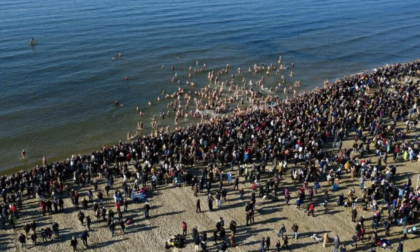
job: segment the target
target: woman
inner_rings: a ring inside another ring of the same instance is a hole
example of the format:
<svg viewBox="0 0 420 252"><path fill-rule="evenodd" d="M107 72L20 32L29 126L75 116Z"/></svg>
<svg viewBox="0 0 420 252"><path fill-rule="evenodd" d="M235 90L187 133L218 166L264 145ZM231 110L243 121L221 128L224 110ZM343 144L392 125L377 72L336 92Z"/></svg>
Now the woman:
<svg viewBox="0 0 420 252"><path fill-rule="evenodd" d="M230 246L232 247L236 247L235 235L233 232L230 237Z"/></svg>

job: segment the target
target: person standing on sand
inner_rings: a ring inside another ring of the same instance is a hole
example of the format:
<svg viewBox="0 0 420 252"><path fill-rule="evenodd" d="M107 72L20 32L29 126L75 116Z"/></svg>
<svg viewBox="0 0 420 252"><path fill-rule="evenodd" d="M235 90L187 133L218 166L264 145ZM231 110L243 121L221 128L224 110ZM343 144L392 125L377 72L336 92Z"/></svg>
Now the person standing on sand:
<svg viewBox="0 0 420 252"><path fill-rule="evenodd" d="M150 218L149 215L150 206L146 201L144 208L144 212L145 218Z"/></svg>
<svg viewBox="0 0 420 252"><path fill-rule="evenodd" d="M334 248L334 252L338 252L338 251L340 244L340 240L337 234L334 238L334 243L333 241Z"/></svg>
<svg viewBox="0 0 420 252"><path fill-rule="evenodd" d="M75 238L73 235L70 243L70 246L74 247L73 248L73 250L74 252L77 251L77 246L78 242L76 238Z"/></svg>
<svg viewBox="0 0 420 252"><path fill-rule="evenodd" d="M357 211L356 207L353 207L352 212L352 222L356 222L357 215Z"/></svg>
<svg viewBox="0 0 420 252"><path fill-rule="evenodd" d="M230 237L230 245L232 248L237 246L236 245L235 235L233 232Z"/></svg>
<svg viewBox="0 0 420 252"><path fill-rule="evenodd" d="M109 230L110 230L112 238L114 236L115 228L115 223L113 222L111 222L109 226Z"/></svg>
<svg viewBox="0 0 420 252"><path fill-rule="evenodd" d="M270 243L271 245L270 237L267 237L266 240L265 244L266 242L266 250L269 251L270 249Z"/></svg>
<svg viewBox="0 0 420 252"><path fill-rule="evenodd" d="M282 224L279 230L278 236L280 236L283 240L284 234L286 231L285 225L283 224Z"/></svg>
<svg viewBox="0 0 420 252"><path fill-rule="evenodd" d="M199 235L196 235L194 238L194 246L195 244L194 249L194 251L197 252L199 251L200 239Z"/></svg>
<svg viewBox="0 0 420 252"><path fill-rule="evenodd" d="M265 252L265 237L263 237L260 244L260 249L257 251L261 252Z"/></svg>
<svg viewBox="0 0 420 252"><path fill-rule="evenodd" d="M294 225L293 223L292 230L294 233L294 239L297 240L298 238L298 232L299 226L295 223Z"/></svg>
<svg viewBox="0 0 420 252"><path fill-rule="evenodd" d="M283 244L281 248L285 247L289 250L290 250L288 246L288 238L286 234L283 238Z"/></svg>
<svg viewBox="0 0 420 252"><path fill-rule="evenodd" d="M210 193L207 198L209 210L212 211L213 209L213 203L214 199Z"/></svg>
<svg viewBox="0 0 420 252"><path fill-rule="evenodd" d="M187 223L184 221L183 220L181 227L182 227L183 234L186 238L187 234Z"/></svg>
<svg viewBox="0 0 420 252"><path fill-rule="evenodd" d="M196 213L201 213L202 212L201 209L200 199L197 199L196 204Z"/></svg>
<svg viewBox="0 0 420 252"><path fill-rule="evenodd" d="M89 236L88 231L84 231L81 236L81 241L82 239L83 245L87 248L88 246L87 239Z"/></svg>
<svg viewBox="0 0 420 252"><path fill-rule="evenodd" d="M19 237L19 241L21 245L21 249L23 250L23 247L26 247L26 237L22 232Z"/></svg>

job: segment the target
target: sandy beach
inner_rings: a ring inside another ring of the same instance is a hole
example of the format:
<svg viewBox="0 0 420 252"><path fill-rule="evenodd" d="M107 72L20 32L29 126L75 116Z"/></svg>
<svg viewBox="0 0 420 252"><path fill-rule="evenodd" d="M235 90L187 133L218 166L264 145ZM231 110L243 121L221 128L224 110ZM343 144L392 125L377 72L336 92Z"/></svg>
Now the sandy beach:
<svg viewBox="0 0 420 252"><path fill-rule="evenodd" d="M244 206L249 199L251 183L244 183L244 177L240 178L240 187L245 189L245 200L240 200L238 191L232 191L233 185L228 186L225 181L228 191L227 202L222 202L222 208L212 212L208 211L205 193L199 194L202 209L205 213L195 213L195 206L196 199L190 186L178 188L173 185L159 186L157 191L152 192L149 201L151 208L150 219L144 219L143 203L136 204L130 203L128 207L128 212L123 214L123 219L132 217L135 223L126 226L126 231L123 235L118 225L116 229L116 236L112 238L105 222L96 221L90 202L89 210L83 211L86 215L92 216L92 229L88 242L91 246L86 250L121 251L165 251L164 242L172 235L180 233L182 220L187 222L189 231L186 247L179 251L193 251L193 243L190 231L196 225L200 233L207 230L210 242L218 218L222 216L227 224L234 219L238 224L236 239L238 246L227 251L258 251L261 238L269 236L274 244L279 238L277 236L280 225L285 224L289 237L292 233L291 226L296 222L299 226L299 237L297 241L290 239L290 248L294 251L333 251L332 245L326 248L322 248L322 242L317 244L310 237L314 234L322 235L328 232L330 239L337 233L344 244L349 244L354 230L354 225L351 221L351 208L335 205L335 198L341 193L346 194L350 188L355 188L358 196L360 192L358 179L351 180L349 174L344 175L340 183L340 191L332 192L332 198L329 209L325 211L319 204L322 200L322 192L315 195L316 208L315 217L308 217L303 210L297 210L295 205L297 188L301 185L292 181L288 173L281 182L281 186L287 186L292 193L291 205L287 206L281 195L279 203L257 198L255 224L250 226L245 226ZM71 251L70 240L72 236L79 238L82 232L87 229L78 222L77 217L78 210L72 204L70 198L65 197L65 213L42 216L37 199L25 200L23 209L20 213L23 217L19 219L16 232L10 228L6 231L1 231L1 242L3 251L27 251L20 249L18 238L24 224L35 220L39 229L51 225L56 221L60 226L60 238L45 242L39 242L35 247L28 241L28 250L33 251ZM398 185L403 185L409 176L416 183L419 172L419 163L399 162L388 162L397 166L397 174L394 179ZM359 216L363 215L367 218L365 242L359 242L358 248L354 249L348 246L351 251L368 251L367 237L371 231L371 224L372 210L367 211L359 211ZM404 241L406 251L419 251L418 237L410 234L408 239ZM402 227L392 227L390 239L394 247L402 236ZM93 189L92 185L79 189L81 200L86 194L88 189ZM112 197L107 197L105 205L107 209L114 208ZM208 243L209 251L217 251L220 245L215 246L213 242ZM319 192L330 187L323 180ZM104 190L104 180L100 180L99 190ZM347 140L343 147L350 147L353 141ZM264 181L268 177L266 173L260 180ZM79 250L85 250L81 244L79 239ZM120 188L121 180L113 187ZM191 173L197 172L198 168L192 168ZM377 159L370 155L374 164ZM237 168L232 174L237 175ZM383 229L378 234L383 235ZM225 172L231 171L229 167Z"/></svg>
<svg viewBox="0 0 420 252"><path fill-rule="evenodd" d="M246 203L250 201L251 183L244 181L244 177L239 177L239 189L245 189L245 199L241 201L238 191L233 191L233 185L228 185L226 180L223 184L228 191L227 201L223 201L221 208L214 207L214 211L208 211L206 193L199 193L203 213L196 213L195 206L197 200L191 186L176 187L174 184L158 185L156 191L152 191L150 183L147 184L148 192L148 203L151 207L149 219L144 217L144 203L135 204L129 200L128 211L123 213L123 219L132 218L134 223L127 225L124 235L118 224L113 238L105 221L97 221L90 202L87 210L77 209L72 203L71 198L64 193L64 213L47 214L43 216L37 199L23 199L23 209L18 210L19 217L15 231L8 225L6 231L0 231L2 251L71 251L70 240L73 235L79 240L78 250L129 251L165 251L164 242L173 235L182 233L181 224L184 220L188 225L188 234L185 248L179 250L169 249L171 251L194 251L191 229L196 226L199 232L207 231L208 240L207 245L209 251L218 251L221 241L216 246L213 241L213 232L220 217L224 218L227 235L225 241L229 244L229 224L232 220L237 222L236 248L229 247L228 251L258 251L262 237L271 237L271 249L280 238L277 236L280 225L285 224L290 249L296 251L333 251L332 243L323 248L322 243L315 243L311 237L315 234L321 237L327 232L331 242L336 235L340 236L341 243L347 245L347 251L367 251L370 247L369 237L373 231L371 227L373 212L371 206L365 212L357 202L358 218L363 215L366 219L365 224L366 233L364 239L358 242L358 248L350 246L355 230L355 223L351 222L351 207L337 206L336 201L339 194L347 195L350 189L354 189L357 197L361 199L362 191L359 187L358 175L352 180L349 173L344 172L339 181L338 190L333 192L325 179L320 182L321 186L313 200L315 207L314 217L307 215L304 210L307 202L303 203L301 211L296 208L297 191L303 184L292 181L290 170L295 167L291 160L281 180L277 194L280 200L275 202L267 199L257 197L255 208L255 224L247 226L244 212ZM28 239L26 248L21 249L18 238L23 231L23 226L33 221L37 222L37 231L50 226L56 222L60 227L60 237L43 242L39 236L36 246ZM397 187L402 187L410 178L414 188L418 181L419 172L417 159L413 162L405 161L400 157L395 163L390 154L387 165L396 165L396 175L391 179ZM79 236L88 228L77 221L79 210L93 219L88 240L89 247L84 248ZM123 180L117 176L108 198L104 192L105 201L103 205L107 210L115 208L112 196L115 190L121 190ZM402 236L402 227L393 225L387 238L395 251ZM404 241L404 251L420 251L418 235L409 234ZM68 180L70 188L79 192L80 197L79 202L86 198L88 190L93 189L93 185L79 186ZM197 162L191 169L187 165L186 172L199 176L207 163ZM273 169L270 161L260 179L261 186L274 175L268 171ZM350 133L344 142L342 148L351 149L355 138L354 133ZM372 146L370 150L363 158L370 158L372 165L377 164L378 158ZM219 168L225 174L231 171L234 177L238 177L238 169L236 164L233 171L228 165ZM330 193L329 204L327 210L321 204L324 198L323 192L328 189ZM299 236L297 240L292 239L292 227L295 223L299 225ZM284 198L284 188L288 188L291 193L290 205L286 205ZM106 179L97 177L100 191L105 191ZM377 233L379 237L386 237L380 222ZM404 140L412 140L417 132L410 131ZM213 196L220 182L216 180L212 187ZM128 167L130 172L135 173L135 169L131 163ZM404 128L405 122L398 122L397 127ZM370 187L370 180L365 180L365 188ZM331 150L331 142L328 143L324 150ZM335 169L339 165L334 162L329 167ZM298 163L297 168L304 168L304 163ZM308 186L312 187L315 182L309 182ZM133 179L127 183L132 186ZM418 226L418 219L413 223ZM93 197L96 201L96 192ZM338 154L336 148L334 154ZM363 133L369 135L368 131Z"/></svg>

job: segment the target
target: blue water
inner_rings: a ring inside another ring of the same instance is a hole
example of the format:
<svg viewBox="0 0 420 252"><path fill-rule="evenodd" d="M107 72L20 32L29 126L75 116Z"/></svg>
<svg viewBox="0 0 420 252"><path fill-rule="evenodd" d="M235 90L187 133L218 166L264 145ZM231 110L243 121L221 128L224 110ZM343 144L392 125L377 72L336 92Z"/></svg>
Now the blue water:
<svg viewBox="0 0 420 252"><path fill-rule="evenodd" d="M420 58L420 6L414 1L300 1L283 2L271 0L263 1L236 0L226 1L176 1L162 0L157 2L143 1L41 1L1 0L0 5L0 102L0 170L21 166L28 167L39 162L44 154L51 160L86 152L125 139L128 130L133 131L139 118L135 110L137 104L147 115L141 119L148 127L147 120L158 110L166 107L166 101L157 104L156 98L164 88L168 92L174 92L178 86L170 82L171 78L170 65L184 68L178 74L185 77L188 66L206 63L209 69L218 69L229 63L233 69L240 67L245 71L255 63L275 64L281 54L285 65L295 62L295 79L301 80L302 89L312 89L325 81L391 63L411 61ZM192 77L198 88L207 84L205 72ZM26 149L28 158L24 163L19 156L21 149ZM38 44L31 48L28 41L33 36ZM279 81L279 76L269 76L272 85ZM245 73L244 77L257 80L261 77ZM113 107L114 100L124 103L124 107ZM172 118L159 122L163 125L174 122ZM152 109L146 107L149 100L155 104ZM118 60L119 51L124 56ZM165 70L160 69L162 64L166 65ZM124 81L125 76L129 77L130 81Z"/></svg>

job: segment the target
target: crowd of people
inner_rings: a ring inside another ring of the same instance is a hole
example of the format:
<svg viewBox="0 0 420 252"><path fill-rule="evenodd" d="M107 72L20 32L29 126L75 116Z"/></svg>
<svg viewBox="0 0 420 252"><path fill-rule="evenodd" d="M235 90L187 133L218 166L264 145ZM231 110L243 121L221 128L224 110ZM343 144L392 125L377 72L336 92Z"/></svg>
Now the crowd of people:
<svg viewBox="0 0 420 252"><path fill-rule="evenodd" d="M79 207L79 189L93 185L93 189L81 200L83 209L78 214L79 221L89 227L91 218L83 212L92 209L98 221L105 221L113 237L116 224L123 230L132 220L123 220L123 211L127 211L129 199L133 193L142 190L158 190L160 186L169 184L192 186L195 195L206 190L209 211L213 210L214 196L218 208L222 208L228 192L224 181L229 181L243 198L244 190L237 185L246 182L252 183L250 199L245 208L245 225L253 225L257 197L277 201L281 200L280 194L284 194L284 201L289 204L292 189L282 186L282 181L289 172L292 180L298 184L296 203L298 210L303 206L308 215L317 216L316 206L329 207L331 202L330 192L338 189L345 173L349 173L352 180L360 180L361 196L351 187L347 195L340 195L336 202L340 206L353 208L351 221L355 222L355 244L367 234L363 215L357 223L357 206L362 206L364 210L373 211L372 229L369 235L372 251L386 243L386 237L380 237L378 230L381 222L387 233L392 226L402 226L406 235L409 225L418 222L419 192L413 185L410 179L402 186L396 184L394 178L399 171L387 161L388 156L393 156L394 161L412 162L418 159L416 146L418 134L413 138L406 137L411 132L417 132L417 122L420 115L418 81L412 81L420 75L420 62L391 65L368 72L338 79L334 83L325 82L323 87L310 92L302 92L284 100L275 97L265 98L251 87L243 93L250 104L248 108L213 118L206 122L184 128L179 127L173 132L158 131L154 134L103 148L88 155L75 155L61 162L49 163L45 157L41 164L28 171L21 171L10 176L2 176L0 183L3 202L1 220L2 226L16 228L24 201L31 198L38 198L42 215L67 212L63 205L63 198L70 197L74 205ZM19 242L24 245L29 238L36 244L38 232L43 239L51 239L52 231L58 236L58 226L37 231L35 222L24 225L24 232L19 235ZM112 188L114 195L115 212L102 206L105 195L97 188L100 179L106 180L106 198ZM214 242L221 240L221 251L227 250L226 233L222 217L217 223L214 234ZM192 236L197 252L200 246L206 252L207 233L200 233L195 229ZM274 248L289 248L288 239L283 225ZM241 225L234 220L230 225L230 246L236 246L235 232ZM333 243L334 251L347 251L336 234ZM260 252L270 249L270 238L266 237L261 242ZM352 148L342 148L344 140L353 140ZM230 168L239 174L234 178L223 171ZM292 226L294 240L298 238L298 224ZM89 235L87 230L81 237L86 247ZM144 216L149 217L150 206L145 204ZM78 241L74 236L70 246L77 248ZM117 179L121 179L121 188L114 187ZM328 181L328 187L321 188L321 181ZM200 200L197 199L197 212L201 212ZM215 92L213 97L219 99L222 92ZM376 163L372 162L372 154L379 158ZM399 127L397 122L404 122L405 127ZM388 213L387 217L382 216L384 211ZM402 241L399 246L403 252ZM202 167L197 170L190 167ZM215 183L217 188L212 190Z"/></svg>

